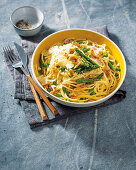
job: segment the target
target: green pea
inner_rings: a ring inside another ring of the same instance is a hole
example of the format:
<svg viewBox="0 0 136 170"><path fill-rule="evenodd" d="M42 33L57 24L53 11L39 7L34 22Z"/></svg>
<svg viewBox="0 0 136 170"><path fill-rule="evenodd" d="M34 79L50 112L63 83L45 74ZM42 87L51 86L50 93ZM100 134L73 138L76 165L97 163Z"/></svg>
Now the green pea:
<svg viewBox="0 0 136 170"><path fill-rule="evenodd" d="M53 84L56 85L58 83L55 81L53 81Z"/></svg>
<svg viewBox="0 0 136 170"><path fill-rule="evenodd" d="M64 87L62 87L63 92L66 93L66 88Z"/></svg>
<svg viewBox="0 0 136 170"><path fill-rule="evenodd" d="M60 69L62 71L66 70L65 69L65 68L61 66Z"/></svg>
<svg viewBox="0 0 136 170"><path fill-rule="evenodd" d="M115 73L115 77L118 77L120 75L117 73Z"/></svg>
<svg viewBox="0 0 136 170"><path fill-rule="evenodd" d="M49 88L46 90L49 92L51 92L51 89Z"/></svg>
<svg viewBox="0 0 136 170"><path fill-rule="evenodd" d="M104 57L108 57L108 54L105 54ZM103 55L103 54L102 53L102 55Z"/></svg>
<svg viewBox="0 0 136 170"><path fill-rule="evenodd" d="M91 93L89 94L91 95L95 95L97 93L93 92Z"/></svg>
<svg viewBox="0 0 136 170"><path fill-rule="evenodd" d="M95 89L93 88L92 88L87 91L91 92Z"/></svg>

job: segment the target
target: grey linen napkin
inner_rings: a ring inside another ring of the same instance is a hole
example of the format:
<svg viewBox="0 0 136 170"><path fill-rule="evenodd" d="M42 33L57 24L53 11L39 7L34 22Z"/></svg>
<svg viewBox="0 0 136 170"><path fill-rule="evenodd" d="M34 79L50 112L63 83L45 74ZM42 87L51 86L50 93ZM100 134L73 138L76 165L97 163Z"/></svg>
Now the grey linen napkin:
<svg viewBox="0 0 136 170"><path fill-rule="evenodd" d="M23 109L27 119L31 129L32 128L33 128L44 125L49 123L69 116L75 114L80 113L84 113L88 112L88 113L92 110L96 108L102 107L119 102L120 101L124 98L126 97L126 91L121 88L112 98L101 104L93 107L83 108L77 108L65 106L57 103L51 100L51 101L54 106L59 112L59 116L54 116L44 102L42 100L44 107L49 119L44 121L42 119L39 112L32 93L31 90L29 83L27 79L21 71L12 68L11 64L10 62L6 60L6 56L4 54L6 62L6 63L9 68L15 82L15 94L14 98L19 100ZM39 42L49 34L53 32L44 27L41 32L40 35L22 40L22 46L24 49L28 57L28 68L31 74L31 60L33 52L38 43ZM90 29L96 31L108 37L108 33L106 25L98 28ZM16 50L12 51L16 54Z"/></svg>

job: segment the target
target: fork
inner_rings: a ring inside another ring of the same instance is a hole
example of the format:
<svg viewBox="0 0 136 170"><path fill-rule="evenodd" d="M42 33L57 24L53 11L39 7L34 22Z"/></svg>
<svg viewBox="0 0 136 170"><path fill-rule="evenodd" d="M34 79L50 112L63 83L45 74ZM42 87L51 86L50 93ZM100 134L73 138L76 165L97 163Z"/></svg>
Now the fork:
<svg viewBox="0 0 136 170"><path fill-rule="evenodd" d="M29 81L31 89L32 92L35 99L37 105L42 118L42 120L47 120L48 118L46 114L43 106L40 99L38 94L33 86L30 81ZM7 46L7 48L6 48L10 54L10 55L14 56L15 55L10 47L11 46ZM25 64L25 66L23 63L23 66L27 69L25 70L29 70L27 68L27 62ZM26 60L27 61L27 58L26 56Z"/></svg>
<svg viewBox="0 0 136 170"><path fill-rule="evenodd" d="M18 56L12 55L10 52L10 47L7 47L3 48L4 53L6 54L6 58L10 61L13 67L14 68L18 69L19 67L27 77L28 79L31 83L42 98L50 109L55 116L56 114L57 116L58 112L48 99L44 94L37 84L35 82L30 75L25 69L23 66L23 64L21 60Z"/></svg>

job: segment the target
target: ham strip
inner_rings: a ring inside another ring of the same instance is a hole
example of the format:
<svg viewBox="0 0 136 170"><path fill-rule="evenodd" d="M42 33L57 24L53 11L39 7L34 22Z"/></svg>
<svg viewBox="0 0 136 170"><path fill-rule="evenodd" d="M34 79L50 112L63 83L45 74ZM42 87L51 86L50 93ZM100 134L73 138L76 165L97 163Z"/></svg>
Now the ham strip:
<svg viewBox="0 0 136 170"><path fill-rule="evenodd" d="M90 57L95 61L96 61L97 64L101 66L102 66L102 62L100 60L93 56Z"/></svg>

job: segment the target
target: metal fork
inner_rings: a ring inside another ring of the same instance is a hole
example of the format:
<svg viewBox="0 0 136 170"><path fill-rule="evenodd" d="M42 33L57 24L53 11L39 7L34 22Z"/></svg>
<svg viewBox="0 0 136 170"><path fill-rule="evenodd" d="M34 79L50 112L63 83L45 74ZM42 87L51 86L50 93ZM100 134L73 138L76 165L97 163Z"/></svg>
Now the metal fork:
<svg viewBox="0 0 136 170"><path fill-rule="evenodd" d="M48 118L45 112L44 108L38 95L35 89L31 83L30 81L29 81L31 89L32 92L36 102L38 108L40 113L43 120L47 120ZM11 56L13 56L17 59L15 60L19 60L19 57L18 56L14 56L15 55L11 49L10 46L6 46L8 47L4 48L4 52L5 52L7 57L8 54L6 52L8 51L10 54L11 59L13 60L13 57ZM27 66L25 65L23 65L27 71L28 71ZM27 61L27 56L26 59Z"/></svg>
<svg viewBox="0 0 136 170"><path fill-rule="evenodd" d="M23 64L20 58L19 57L14 55L10 47L11 46L6 46L8 47L3 48L3 50L7 59L8 60L10 61L13 67L17 69L20 68L27 77L28 79L31 83L42 98L50 109L55 116L56 114L57 116L58 112L51 103L48 99L44 94L42 91L32 78L23 66Z"/></svg>

